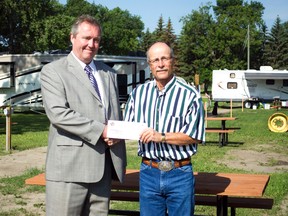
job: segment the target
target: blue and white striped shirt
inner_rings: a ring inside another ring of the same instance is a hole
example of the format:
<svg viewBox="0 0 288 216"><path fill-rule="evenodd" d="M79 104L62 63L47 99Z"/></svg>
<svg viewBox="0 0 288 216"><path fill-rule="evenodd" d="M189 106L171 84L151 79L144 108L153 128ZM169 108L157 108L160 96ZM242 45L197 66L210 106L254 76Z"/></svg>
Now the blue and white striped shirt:
<svg viewBox="0 0 288 216"><path fill-rule="evenodd" d="M148 127L152 128L160 133L177 132L182 132L197 140L205 141L205 134L204 111L201 96L195 88L178 80L174 77L166 85L162 91L159 91L154 80L139 86L133 90L128 100L125 110L125 121L130 121L135 122L146 123ZM146 158L158 160L180 160L188 158L197 152L197 144L181 145L175 145L164 142L157 143L152 141L147 144L143 143L139 139L138 155Z"/></svg>

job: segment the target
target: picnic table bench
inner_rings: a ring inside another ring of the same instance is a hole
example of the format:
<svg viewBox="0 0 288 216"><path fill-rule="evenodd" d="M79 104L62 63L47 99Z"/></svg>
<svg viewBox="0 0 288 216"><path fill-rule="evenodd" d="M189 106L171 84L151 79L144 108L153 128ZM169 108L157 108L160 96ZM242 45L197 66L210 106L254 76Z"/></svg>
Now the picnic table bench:
<svg viewBox="0 0 288 216"><path fill-rule="evenodd" d="M235 127L233 128L227 128L226 125L226 121L234 121L238 119L235 117L207 117L204 119L208 122L209 121L219 121L221 122L221 126L219 127L206 127L205 129L206 133L218 133L219 135L219 146L221 147L227 144L228 142L228 135L229 133L233 133L240 128ZM208 125L207 122L206 125Z"/></svg>
<svg viewBox="0 0 288 216"><path fill-rule="evenodd" d="M265 209L272 209L273 203L273 199L269 198L259 198L237 197L228 197L227 206L230 207L230 214L231 216L235 216L236 214L236 208L244 208ZM120 201L139 202L139 192L123 191L112 191L111 196L111 200ZM217 200L216 196L202 195L196 194L195 197L195 205L210 206L218 207L217 206ZM128 210L110 209L109 212L110 215L140 215L139 211L132 210Z"/></svg>
<svg viewBox="0 0 288 216"><path fill-rule="evenodd" d="M273 199L262 197L269 180L269 175L242 174L228 173L216 173L194 172L195 178L195 205L215 206L217 210L217 216L226 216L228 213L228 206L231 210L231 214L232 216L236 214L236 208L248 208L271 209L273 205ZM128 169L126 175L124 183L113 181L112 184L111 200L121 201L138 202L139 200L139 170ZM25 183L35 185L45 185L45 174L43 173L28 179L26 179ZM135 211L116 209L110 209L109 214L124 215L139 215L139 211Z"/></svg>

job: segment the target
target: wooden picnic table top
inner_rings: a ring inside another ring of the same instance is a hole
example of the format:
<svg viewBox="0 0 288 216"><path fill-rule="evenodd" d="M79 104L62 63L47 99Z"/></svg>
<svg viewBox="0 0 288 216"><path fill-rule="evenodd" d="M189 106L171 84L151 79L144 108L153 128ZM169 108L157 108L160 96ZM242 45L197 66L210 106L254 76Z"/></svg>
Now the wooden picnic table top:
<svg viewBox="0 0 288 216"><path fill-rule="evenodd" d="M259 197L263 196L264 192L269 181L270 177L269 175L257 174L247 174L225 173L208 173L200 172L195 174L196 182L195 189L197 194L204 194L232 196L244 196Z"/></svg>
<svg viewBox="0 0 288 216"><path fill-rule="evenodd" d="M222 173L194 172L195 178L195 190L196 194L207 194L211 195L232 196L252 196L258 197L262 196L269 181L269 175L251 174ZM117 182L113 182L112 187L113 189L128 190L139 190L139 170L127 170L125 180L123 184Z"/></svg>
<svg viewBox="0 0 288 216"><path fill-rule="evenodd" d="M195 190L196 194L220 195L221 196L242 196L259 197L263 196L266 187L269 181L269 175L261 174L249 174L227 173L216 173L198 172L194 172L195 178ZM124 183L113 181L112 184L112 189L139 191L139 170L127 169L126 173L126 177ZM42 173L38 175L29 179L26 179L25 183L28 184L45 185L45 175L46 174Z"/></svg>

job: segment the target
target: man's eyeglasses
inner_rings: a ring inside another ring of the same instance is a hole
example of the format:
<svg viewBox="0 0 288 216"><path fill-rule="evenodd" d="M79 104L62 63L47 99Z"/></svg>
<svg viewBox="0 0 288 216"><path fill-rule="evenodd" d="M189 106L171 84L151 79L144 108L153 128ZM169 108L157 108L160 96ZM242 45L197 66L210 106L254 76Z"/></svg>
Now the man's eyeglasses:
<svg viewBox="0 0 288 216"><path fill-rule="evenodd" d="M158 58L150 60L149 63L153 64L154 65L158 65L160 61L163 63L165 63L171 60L173 57L161 57L160 59Z"/></svg>

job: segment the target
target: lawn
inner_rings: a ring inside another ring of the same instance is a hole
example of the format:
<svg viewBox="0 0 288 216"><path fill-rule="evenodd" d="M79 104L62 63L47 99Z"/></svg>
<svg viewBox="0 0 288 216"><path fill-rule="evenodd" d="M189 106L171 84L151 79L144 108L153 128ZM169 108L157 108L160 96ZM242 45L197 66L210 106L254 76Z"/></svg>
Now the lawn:
<svg viewBox="0 0 288 216"><path fill-rule="evenodd" d="M288 133L278 133L270 132L267 125L268 119L277 110L268 110L260 109L256 110L248 109L234 108L232 115L238 118L236 121L226 123L227 126L242 128L229 136L229 145L222 147L218 147L218 134L206 134L206 145L199 145L198 152L192 159L194 171L202 172L218 172L253 173L244 169L235 169L228 165L218 163L233 150L250 150L263 153L263 155L268 152L284 155L288 158ZM47 117L43 115L31 113L16 113L12 115L12 120L15 124L12 125L12 152L43 146L47 145L47 139L49 123ZM270 173L270 181L264 195L266 197L274 198L274 205L272 210L237 209L237 215L276 215L280 216L288 215L288 206L287 202L288 198L288 174L286 170ZM9 193L19 197L24 187L37 191L40 189L24 186L24 179L34 175L39 171L32 171L28 171L25 175L11 178L4 178L0 179L0 193L4 194ZM139 168L140 159L137 155L137 143L132 141L127 142L128 168ZM5 116L1 116L0 123L3 125L0 129L0 157L9 153L5 151ZM203 206L196 206L196 214L215 215L215 208ZM131 208L138 208L138 204L133 203L128 205L120 202L112 202L112 207ZM263 166L272 166L278 163L276 160L268 164L263 164ZM216 122L208 122L210 127L218 126ZM280 112L288 114L287 109ZM18 215L11 212L6 215ZM0 209L0 216L5 214ZM223 115L229 116L231 114L228 113ZM26 213L23 215L34 215ZM9 187L9 191L4 189Z"/></svg>

